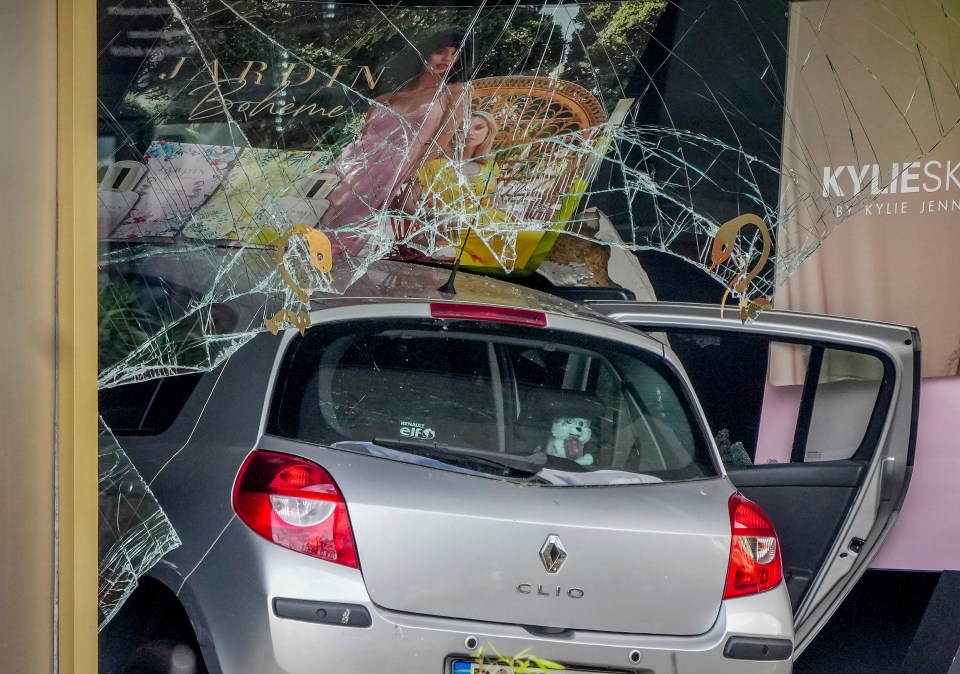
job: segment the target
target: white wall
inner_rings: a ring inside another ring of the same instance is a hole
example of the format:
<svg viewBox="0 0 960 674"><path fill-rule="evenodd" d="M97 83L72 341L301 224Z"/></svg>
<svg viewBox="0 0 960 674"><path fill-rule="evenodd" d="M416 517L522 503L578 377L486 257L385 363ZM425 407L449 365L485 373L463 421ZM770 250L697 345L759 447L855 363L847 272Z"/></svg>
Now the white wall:
<svg viewBox="0 0 960 674"><path fill-rule="evenodd" d="M0 175L0 308L0 499L0 672L32 674L54 671L54 439L56 187L56 0L5 0L0 29Z"/></svg>

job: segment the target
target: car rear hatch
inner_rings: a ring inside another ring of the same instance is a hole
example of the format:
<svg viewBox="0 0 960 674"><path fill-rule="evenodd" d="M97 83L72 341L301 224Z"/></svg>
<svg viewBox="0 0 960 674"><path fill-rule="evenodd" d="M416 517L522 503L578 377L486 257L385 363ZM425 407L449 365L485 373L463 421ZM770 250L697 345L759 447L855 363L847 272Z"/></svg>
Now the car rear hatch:
<svg viewBox="0 0 960 674"><path fill-rule="evenodd" d="M344 471L332 471L348 503L363 575L372 600L386 609L444 617L560 628L692 636L707 631L717 619L729 554L729 518L726 505L732 490L725 480L603 487L539 487L364 457ZM546 568L564 555L557 571L552 573Z"/></svg>
<svg viewBox="0 0 960 674"><path fill-rule="evenodd" d="M682 382L658 352L639 347L634 333L614 327L621 340L532 327L465 321L397 319L344 322L295 337L281 363L267 427L272 447L314 460L329 472L346 500L363 575L372 601L386 609L442 617L568 629L683 635L703 634L717 621L730 551L729 482L720 476L701 420Z"/></svg>

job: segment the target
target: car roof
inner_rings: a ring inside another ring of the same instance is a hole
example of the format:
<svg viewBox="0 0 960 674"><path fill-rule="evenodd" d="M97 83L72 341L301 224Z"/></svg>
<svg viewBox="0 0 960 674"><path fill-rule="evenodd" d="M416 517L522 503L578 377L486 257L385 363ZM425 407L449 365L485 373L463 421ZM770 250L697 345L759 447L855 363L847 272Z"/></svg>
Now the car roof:
<svg viewBox="0 0 960 674"><path fill-rule="evenodd" d="M449 302L514 307L609 323L614 322L583 306L504 280L467 273L461 270L455 279L456 294L443 293L439 289L450 277L451 269L404 262L379 260L362 267L354 260L335 257L330 273L331 286L328 292L314 290L310 295L312 310L321 310L325 307L376 302ZM278 266L275 249L249 247L237 248L204 244L136 244L112 248L100 257L101 271L151 278L186 289L195 297L226 299L233 307L255 310L263 306L265 298L283 289L282 283L268 285L264 282Z"/></svg>
<svg viewBox="0 0 960 674"><path fill-rule="evenodd" d="M454 282L455 294L440 291L451 275L451 269L398 261L380 260L371 264L362 276L340 294L315 292L311 297L313 308L318 308L317 303L334 303L341 307L344 303L392 302L398 301L458 303L513 307L592 320L610 321L597 313L581 305L501 279L458 271Z"/></svg>

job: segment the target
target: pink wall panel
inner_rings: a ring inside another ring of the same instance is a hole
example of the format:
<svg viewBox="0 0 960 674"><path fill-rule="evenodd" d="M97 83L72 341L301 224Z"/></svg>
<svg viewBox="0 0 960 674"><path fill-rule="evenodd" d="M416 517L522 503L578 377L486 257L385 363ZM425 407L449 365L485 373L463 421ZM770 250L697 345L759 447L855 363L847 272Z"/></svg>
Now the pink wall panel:
<svg viewBox="0 0 960 674"><path fill-rule="evenodd" d="M916 452L912 480L900 516L890 536L873 563L872 568L937 571L960 570L960 377L924 378L921 384L921 405ZM757 462L761 463L771 460L788 463L798 407L799 386L767 386L758 443Z"/></svg>
<svg viewBox="0 0 960 674"><path fill-rule="evenodd" d="M873 564L873 568L924 570L960 570L960 378L956 377L924 378L921 385L921 404L916 453L912 480L899 518L887 541Z"/></svg>

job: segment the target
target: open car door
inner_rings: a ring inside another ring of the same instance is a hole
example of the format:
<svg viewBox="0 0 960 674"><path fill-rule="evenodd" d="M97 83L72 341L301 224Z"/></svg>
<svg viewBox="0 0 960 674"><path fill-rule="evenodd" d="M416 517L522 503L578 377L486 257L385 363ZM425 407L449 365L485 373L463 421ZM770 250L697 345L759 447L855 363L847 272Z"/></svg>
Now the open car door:
<svg viewBox="0 0 960 674"><path fill-rule="evenodd" d="M795 614L797 655L802 651L831 616L879 550L898 515L909 481L914 454L919 398L920 337L914 328L841 318L764 310L753 322L743 325L736 310L727 310L724 318L718 306L661 303L603 302L590 307L621 322L663 338L678 357L697 394L718 443L730 478L740 491L763 508L773 522L780 536L784 573Z"/></svg>

